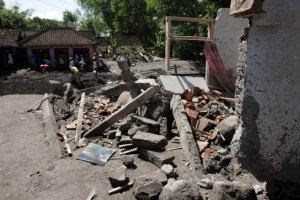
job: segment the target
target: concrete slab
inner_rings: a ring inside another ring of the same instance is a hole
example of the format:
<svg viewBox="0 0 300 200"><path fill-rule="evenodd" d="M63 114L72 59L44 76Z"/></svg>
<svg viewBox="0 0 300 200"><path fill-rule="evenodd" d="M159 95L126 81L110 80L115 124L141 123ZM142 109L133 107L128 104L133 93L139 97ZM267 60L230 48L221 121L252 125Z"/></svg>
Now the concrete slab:
<svg viewBox="0 0 300 200"><path fill-rule="evenodd" d="M198 87L206 92L210 90L209 89L204 78L203 77L199 77L179 76L171 76L163 75L159 77L159 81L162 85L165 91L174 94L183 94L185 90L192 90L195 88L193 87Z"/></svg>

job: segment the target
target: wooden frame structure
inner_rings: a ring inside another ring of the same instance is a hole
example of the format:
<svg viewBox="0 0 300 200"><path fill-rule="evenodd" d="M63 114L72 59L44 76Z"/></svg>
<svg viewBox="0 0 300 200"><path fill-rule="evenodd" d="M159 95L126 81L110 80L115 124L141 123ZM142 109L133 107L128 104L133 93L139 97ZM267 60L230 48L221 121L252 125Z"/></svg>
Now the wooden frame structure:
<svg viewBox="0 0 300 200"><path fill-rule="evenodd" d="M167 16L166 19L166 36L165 57L165 70L169 72L170 66L170 58L171 48L170 50L171 45L171 41L181 40L192 41L213 41L213 27L215 20L211 19L195 18L183 17ZM172 21L186 22L201 23L206 23L208 26L208 30L207 37L193 36L173 36L172 33ZM207 61L206 64L206 73L205 77L208 84L210 83L209 67Z"/></svg>

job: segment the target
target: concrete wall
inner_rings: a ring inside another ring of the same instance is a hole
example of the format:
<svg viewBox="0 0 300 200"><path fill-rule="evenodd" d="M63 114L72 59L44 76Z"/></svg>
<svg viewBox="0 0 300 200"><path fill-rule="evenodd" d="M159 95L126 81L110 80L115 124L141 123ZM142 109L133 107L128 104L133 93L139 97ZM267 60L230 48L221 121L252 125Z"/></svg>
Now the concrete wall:
<svg viewBox="0 0 300 200"><path fill-rule="evenodd" d="M278 0L265 0L262 9L267 13L254 15L251 26L246 34L245 39L240 45L239 51L238 74L238 78L236 87L237 109L242 123L236 133L232 146L243 167L260 177L271 180L275 179L283 181L289 181L300 183L300 91L300 4L300 0L290 0L286 1Z"/></svg>
<svg viewBox="0 0 300 200"><path fill-rule="evenodd" d="M214 26L214 41L218 49L218 51L221 57L225 67L231 76L235 79L237 78L237 67L238 51L238 47L240 42L240 38L243 33L245 28L249 26L249 20L241 18L235 18L229 15L229 8L221 8L218 12L218 16L217 16L215 25Z"/></svg>

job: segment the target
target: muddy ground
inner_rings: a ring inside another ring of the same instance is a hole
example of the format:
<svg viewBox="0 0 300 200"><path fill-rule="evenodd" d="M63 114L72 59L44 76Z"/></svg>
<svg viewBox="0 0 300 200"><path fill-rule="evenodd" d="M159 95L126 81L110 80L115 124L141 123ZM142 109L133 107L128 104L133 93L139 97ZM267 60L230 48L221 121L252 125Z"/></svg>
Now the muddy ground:
<svg viewBox="0 0 300 200"><path fill-rule="evenodd" d="M1 80L0 115L0 187L1 199L9 200L30 199L86 199L94 187L99 195L95 199L134 199L133 193L134 189L110 196L109 197L108 192L111 188L108 177L112 170L121 164L121 160L115 156L104 166L96 166L89 163L77 160L74 158L58 159L53 156L50 148L45 139L45 134L43 130L42 112L32 113L25 112L26 110L37 107L41 101L42 94L54 92L48 80L53 80L58 81L62 84L69 81L69 75L65 73L53 72L43 75L37 72L29 72L22 70L18 74L14 74L6 80ZM84 73L83 78L87 87L102 85L109 81L118 79L118 70L115 62L109 62L112 72L101 74L100 82L94 78L91 73ZM132 180L141 175L158 170L158 167L137 157L135 159L136 168L128 171L128 177ZM172 151L175 156L175 163L180 178L187 178L188 174L188 166L181 149ZM133 71L148 75L155 76L158 67L163 67L163 62L155 62L149 64L141 63L132 68ZM199 69L194 66L192 62L186 61L173 61L173 62L184 67L178 70L180 74L199 74ZM258 182L251 175L241 172L233 177L236 180L253 184ZM209 177L213 180L226 180L226 177L221 174L213 175L209 175L199 174L199 177ZM170 143L167 148L180 147L180 144ZM265 199L262 195L260 199Z"/></svg>

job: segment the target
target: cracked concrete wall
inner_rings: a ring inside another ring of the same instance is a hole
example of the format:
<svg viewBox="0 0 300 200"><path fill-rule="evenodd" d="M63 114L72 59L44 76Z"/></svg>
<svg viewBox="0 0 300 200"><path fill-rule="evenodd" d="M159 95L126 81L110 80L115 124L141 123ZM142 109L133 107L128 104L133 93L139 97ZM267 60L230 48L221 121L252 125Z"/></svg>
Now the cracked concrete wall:
<svg viewBox="0 0 300 200"><path fill-rule="evenodd" d="M236 95L237 101L236 108L242 122L236 133L232 143L232 148L244 168L248 169L258 177L268 180L280 180L282 181L300 183L300 125L299 121L300 117L300 45L300 0L294 0L284 1L280 0L265 0L262 9L267 13L257 14L252 17L250 29L246 31L239 48L238 71L238 77L236 85Z"/></svg>
<svg viewBox="0 0 300 200"><path fill-rule="evenodd" d="M243 33L245 28L249 26L249 20L241 18L235 18L229 15L229 8L222 8L218 10L218 13L214 27L214 41L218 49L218 51L222 59L224 65L226 69L232 77L236 80L237 76L238 49L240 41L241 36Z"/></svg>

